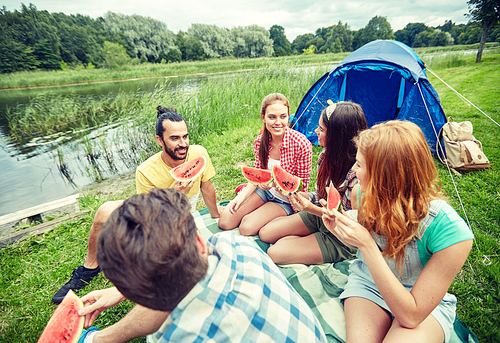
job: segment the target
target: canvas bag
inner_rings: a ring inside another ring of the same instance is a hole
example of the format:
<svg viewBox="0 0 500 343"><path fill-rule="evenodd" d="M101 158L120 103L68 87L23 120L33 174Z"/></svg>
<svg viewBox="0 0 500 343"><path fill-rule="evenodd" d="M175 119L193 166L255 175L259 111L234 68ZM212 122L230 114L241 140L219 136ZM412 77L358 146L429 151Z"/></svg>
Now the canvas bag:
<svg viewBox="0 0 500 343"><path fill-rule="evenodd" d="M483 151L481 142L475 139L473 135L473 128L472 123L468 121L460 122L455 122L452 117L448 117L448 122L443 125L440 134L442 135L446 157L442 156L441 150L437 146L436 148L440 160L445 164L445 159L451 168L461 171L466 171L490 168L490 163Z"/></svg>

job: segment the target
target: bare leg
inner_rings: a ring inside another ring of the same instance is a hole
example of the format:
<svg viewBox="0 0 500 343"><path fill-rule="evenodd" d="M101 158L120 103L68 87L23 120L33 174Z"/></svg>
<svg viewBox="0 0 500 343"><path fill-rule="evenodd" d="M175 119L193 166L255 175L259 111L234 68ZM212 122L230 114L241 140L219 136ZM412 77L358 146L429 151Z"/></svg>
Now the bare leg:
<svg viewBox="0 0 500 343"><path fill-rule="evenodd" d="M284 237L292 235L295 236L306 236L311 234L311 233L302 220L299 214L298 213L288 216L275 218L264 226L262 228L259 232L259 237L263 242L270 243L275 243L280 239Z"/></svg>
<svg viewBox="0 0 500 343"><path fill-rule="evenodd" d="M111 342L116 343L127 342L135 338L144 336L156 332L167 318L170 312L157 311L138 305L136 305L123 319L111 326L101 331L97 332L93 338L93 343L104 343Z"/></svg>
<svg viewBox="0 0 500 343"><path fill-rule="evenodd" d="M286 216L287 214L283 208L277 204L272 202L267 202L253 211L243 217L239 226L239 231L241 235L248 236L256 235L262 227L268 223L272 220L280 216ZM257 194L256 196L260 198Z"/></svg>
<svg viewBox="0 0 500 343"><path fill-rule="evenodd" d="M427 318L414 329L403 328L396 319L394 319L392 325L383 342L386 343L403 342L407 343L418 342L442 343L444 340L444 333L438 321L430 314Z"/></svg>
<svg viewBox="0 0 500 343"><path fill-rule="evenodd" d="M363 298L356 297L352 297L345 300L344 305L347 335L346 343L382 342L392 323L392 318L389 313L371 301Z"/></svg>
<svg viewBox="0 0 500 343"><path fill-rule="evenodd" d="M252 212L256 209L260 207L265 203L260 197L257 193L252 193L245 201L241 206L234 214L230 212L227 208L220 214L218 225L223 230L230 230L235 228L239 226L241 222L243 217Z"/></svg>
<svg viewBox="0 0 500 343"><path fill-rule="evenodd" d="M91 269L97 268L98 264L96 260L96 254L97 248L96 243L98 235L102 229L103 225L110 216L113 211L120 206L123 202L121 199L116 201L110 201L105 203L100 206L96 213L91 227L89 232L88 245L88 250L86 259L84 265L84 267Z"/></svg>
<svg viewBox="0 0 500 343"><path fill-rule="evenodd" d="M320 264L324 262L320 248L315 235L310 233L308 236L301 237L299 236L287 236L278 240L277 242L268 249L267 253L276 264L293 264L297 263L309 265L314 264Z"/></svg>

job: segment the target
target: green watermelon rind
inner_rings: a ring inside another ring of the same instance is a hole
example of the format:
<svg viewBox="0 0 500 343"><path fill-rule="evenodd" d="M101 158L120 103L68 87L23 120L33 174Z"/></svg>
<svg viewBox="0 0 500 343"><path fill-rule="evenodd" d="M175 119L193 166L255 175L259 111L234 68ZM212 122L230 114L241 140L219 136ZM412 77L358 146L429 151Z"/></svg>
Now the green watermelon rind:
<svg viewBox="0 0 500 343"><path fill-rule="evenodd" d="M342 203L340 196L340 193L339 196L339 203L337 206L336 210L339 212L343 212ZM329 215L333 216L334 214L334 213L329 207L329 200L328 198L327 200L327 206L326 208ZM338 192L332 182L330 181L329 191L333 186L333 190L334 188L337 192L338 195ZM328 197L329 199L329 194L328 193Z"/></svg>
<svg viewBox="0 0 500 343"><path fill-rule="evenodd" d="M78 315L78 311L84 308L84 306L80 298L71 290L70 290L61 303L55 310L40 337L37 343L57 343L61 342L70 343L77 343L83 330L85 317ZM72 329L67 327L70 324L74 324ZM67 333L71 333L71 336L67 337ZM75 318L74 313L76 313L77 318Z"/></svg>
<svg viewBox="0 0 500 343"><path fill-rule="evenodd" d="M177 181L182 182L188 182L197 178L203 173L207 163L206 158L206 157L202 155L193 159L188 161L174 168L169 171L170 175ZM184 178L177 175L178 172L194 161L201 160L199 159L203 160L203 164L199 171L194 175L188 178Z"/></svg>
<svg viewBox="0 0 500 343"><path fill-rule="evenodd" d="M292 193L299 191L302 187L302 179L289 173L280 166L276 164L277 165L273 165L272 171L273 179L275 182L276 187L278 187L285 196L289 196ZM291 190L286 190L281 186L280 181L281 180L277 180L276 175L276 171L274 170L278 170L286 175L299 180L298 184L296 188Z"/></svg>
<svg viewBox="0 0 500 343"><path fill-rule="evenodd" d="M254 185L266 185L270 184L273 180L273 177L272 172L269 171L264 169L252 168L253 167L242 166L241 169L243 175L246 180L250 183ZM245 168L252 170L264 172L268 172L270 173L270 177L269 181L265 182L257 182L250 180L247 176L244 171Z"/></svg>

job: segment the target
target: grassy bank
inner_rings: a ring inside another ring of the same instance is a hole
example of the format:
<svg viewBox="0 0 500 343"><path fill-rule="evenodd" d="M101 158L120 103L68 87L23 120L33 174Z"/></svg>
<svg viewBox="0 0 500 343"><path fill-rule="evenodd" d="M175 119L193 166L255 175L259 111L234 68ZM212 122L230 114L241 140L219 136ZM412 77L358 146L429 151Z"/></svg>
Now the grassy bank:
<svg viewBox="0 0 500 343"><path fill-rule="evenodd" d="M220 132L239 125L246 120L249 112L258 113L258 105L256 100L277 89L290 96L299 98L319 76L329 70L328 65L297 70L293 62L283 60L279 63L272 63L256 70L202 79L201 84L189 92L175 92L170 89L168 80L159 83L153 92L121 92L104 96L72 95L62 95L47 93L33 98L25 105L9 108L6 113L11 137L15 140L29 140L34 137L47 136L58 132L77 131L91 127L108 124L121 120L142 117L146 114L154 113L154 107L158 104L171 104L189 114L190 129L194 131L196 137L212 132Z"/></svg>
<svg viewBox="0 0 500 343"><path fill-rule="evenodd" d="M186 113L192 142L204 145L208 150L217 173L213 180L219 201L228 200L234 196L234 188L244 180L237 167L241 163L251 165L253 158L251 145L261 125L258 115L261 98L273 90L288 95L294 111L304 94L323 72L319 71L297 75L292 68L265 68L253 77L238 77L211 81L196 94L160 99L150 97L144 104L143 113L153 113L158 100L176 106L182 113ZM453 283L450 291L458 297L458 315L478 336L481 342L500 342L500 266L498 257L500 253L500 211L498 185L500 181L500 151L499 146L500 128L463 102L450 90L434 78L430 78L441 97L445 113L458 121L471 120L474 126L474 135L483 143L484 151L490 160L492 168L488 170L453 176L476 239L473 249L464 267ZM87 193L81 201L81 207L90 210L89 214L77 221L65 223L52 232L0 250L0 340L7 342L35 342L55 307L50 300L59 287L67 281L72 269L82 262L86 253L87 237L94 213L103 202L112 199L96 193ZM466 97L499 122L500 94L497 86L500 81L500 55L487 55L481 64L474 64L474 56L467 59L465 66L436 70L438 74ZM154 147L151 122L155 119L149 116L136 118L145 125L131 124L129 134L122 134L122 144L136 145L140 141L148 141L147 146ZM454 208L464 216L449 173L436 161L444 187ZM104 327L120 319L133 304L126 303L100 315L95 325ZM83 295L92 290L110 286L102 274L79 294ZM123 198L133 194L133 184L115 198ZM141 135L133 128L146 130ZM321 149L315 148L315 159ZM147 155L147 149L137 145Z"/></svg>
<svg viewBox="0 0 500 343"><path fill-rule="evenodd" d="M72 69L56 71L30 71L5 74L0 74L0 89L70 84L139 78L170 76L203 73L211 73L262 68L275 63L281 63L299 66L301 65L330 63L343 60L349 53L333 54L301 55L272 58L264 58L242 59L230 58L212 59L205 61L199 61L163 64L156 64L148 63L137 65L127 65L117 69Z"/></svg>

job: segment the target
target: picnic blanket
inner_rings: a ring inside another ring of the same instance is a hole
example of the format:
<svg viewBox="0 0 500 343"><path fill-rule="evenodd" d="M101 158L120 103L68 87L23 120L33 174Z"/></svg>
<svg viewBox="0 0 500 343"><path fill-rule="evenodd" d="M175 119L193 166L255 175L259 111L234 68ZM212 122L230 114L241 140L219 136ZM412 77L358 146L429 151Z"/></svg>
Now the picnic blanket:
<svg viewBox="0 0 500 343"><path fill-rule="evenodd" d="M290 283L312 309L321 324L329 342L336 342L345 343L346 333L343 305L338 299L347 281L348 271L351 260L333 264L309 265L297 264L282 266L278 266ZM216 220L211 218L207 208L196 211L193 216L197 227L202 237L207 240L214 233L222 232ZM454 325L454 332L449 343L480 343L472 332L457 316ZM267 251L270 245L261 241L258 236L248 237L255 242L263 251ZM226 201L219 205L227 205ZM239 234L237 227L234 232Z"/></svg>

